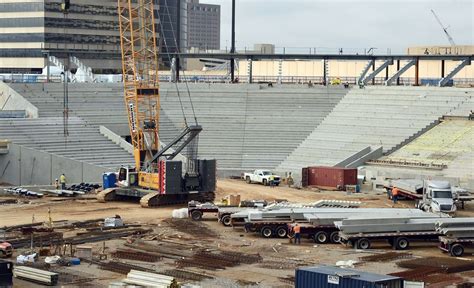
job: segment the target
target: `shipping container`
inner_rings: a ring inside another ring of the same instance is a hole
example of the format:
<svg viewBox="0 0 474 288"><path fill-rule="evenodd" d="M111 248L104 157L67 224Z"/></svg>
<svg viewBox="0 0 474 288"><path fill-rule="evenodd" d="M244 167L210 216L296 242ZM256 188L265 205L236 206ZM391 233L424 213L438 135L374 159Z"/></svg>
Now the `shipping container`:
<svg viewBox="0 0 474 288"><path fill-rule="evenodd" d="M302 180L301 182L303 187L305 187L309 186L308 177L308 168L302 168Z"/></svg>
<svg viewBox="0 0 474 288"><path fill-rule="evenodd" d="M345 269L332 266L316 266L314 267L306 267L298 268L295 273L295 288L334 288L338 287L343 288L403 288L403 279L398 277L364 272L350 269Z"/></svg>
<svg viewBox="0 0 474 288"><path fill-rule="evenodd" d="M303 168L302 174L305 175L305 169L307 169L306 176L307 174L307 186L315 186L333 188L343 188L347 185L357 185L357 169L353 168L329 167L317 166L319 167L313 167Z"/></svg>

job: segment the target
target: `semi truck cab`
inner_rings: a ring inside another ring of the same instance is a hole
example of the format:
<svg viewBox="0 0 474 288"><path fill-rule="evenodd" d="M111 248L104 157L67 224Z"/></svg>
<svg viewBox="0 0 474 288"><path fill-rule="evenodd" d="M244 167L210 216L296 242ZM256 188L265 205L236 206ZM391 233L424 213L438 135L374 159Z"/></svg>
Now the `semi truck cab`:
<svg viewBox="0 0 474 288"><path fill-rule="evenodd" d="M448 213L452 213L456 211L456 206L454 202L451 185L448 181L433 181L425 181L423 197L419 208L427 211Z"/></svg>

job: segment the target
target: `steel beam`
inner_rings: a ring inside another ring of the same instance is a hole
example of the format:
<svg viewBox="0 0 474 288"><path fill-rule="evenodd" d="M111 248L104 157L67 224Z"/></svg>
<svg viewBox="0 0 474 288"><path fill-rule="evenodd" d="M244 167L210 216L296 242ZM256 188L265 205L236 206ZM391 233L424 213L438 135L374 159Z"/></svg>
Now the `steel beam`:
<svg viewBox="0 0 474 288"><path fill-rule="evenodd" d="M329 81L329 76L328 61L327 60L323 60L323 85L326 86L330 84Z"/></svg>
<svg viewBox="0 0 474 288"><path fill-rule="evenodd" d="M253 83L253 63L252 59L248 59L248 83Z"/></svg>
<svg viewBox="0 0 474 288"><path fill-rule="evenodd" d="M415 81L414 86L419 86L419 59L417 58L415 62Z"/></svg>
<svg viewBox="0 0 474 288"><path fill-rule="evenodd" d="M354 55L345 54L341 55L333 54L290 54L286 53L280 54L266 54L251 52L247 53L181 53L177 55L181 58L215 58L228 60L232 58L245 60L251 58L255 61L262 60L325 60L340 60L363 61L375 60L378 61L385 61L390 59L397 60L408 60L419 59L423 61L428 60L438 60L436 61L447 60L460 61L473 56L471 55Z"/></svg>
<svg viewBox="0 0 474 288"><path fill-rule="evenodd" d="M368 83L370 81L376 78L374 77L379 74L382 71L388 67L388 66L393 64L393 59L392 59L385 61L383 64L376 69L364 79L362 81L364 85Z"/></svg>
<svg viewBox="0 0 474 288"><path fill-rule="evenodd" d="M385 81L385 85L387 86L391 85L391 83L395 80L396 80L411 67L416 63L416 60L411 60L404 66L400 69L392 76Z"/></svg>
<svg viewBox="0 0 474 288"><path fill-rule="evenodd" d="M373 65L375 62L375 60L370 60L365 67L362 72L360 76L359 77L358 81L359 85L362 84L366 84L363 81L369 70Z"/></svg>
<svg viewBox="0 0 474 288"><path fill-rule="evenodd" d="M453 77L466 66L471 64L471 58L466 58L447 75L439 81L438 86L441 87L445 86L452 78Z"/></svg>

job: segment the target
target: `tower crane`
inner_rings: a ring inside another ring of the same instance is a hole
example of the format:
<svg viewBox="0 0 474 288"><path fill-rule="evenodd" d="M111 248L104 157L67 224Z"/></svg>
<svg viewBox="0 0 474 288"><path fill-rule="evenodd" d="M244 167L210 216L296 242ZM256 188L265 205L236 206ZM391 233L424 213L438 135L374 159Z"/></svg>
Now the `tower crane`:
<svg viewBox="0 0 474 288"><path fill-rule="evenodd" d="M152 207L167 204L175 204L191 200L210 201L214 200L216 181L216 160L205 160L189 159L187 171L183 174L183 162L173 160L202 130L202 126L196 125L188 126L173 140L162 148L159 139L160 99L158 69L159 65L157 45L154 0L118 0L118 12L120 31L125 106L127 110L135 167L121 167L118 176L117 187L105 189L96 196L100 202L133 198L138 199L143 207Z"/></svg>
<svg viewBox="0 0 474 288"><path fill-rule="evenodd" d="M433 9L431 9L431 11L437 21L441 27L445 34L448 39L449 43L450 41L451 46L455 46L456 45L453 39L447 30L450 27L448 26L444 26L439 18Z"/></svg>

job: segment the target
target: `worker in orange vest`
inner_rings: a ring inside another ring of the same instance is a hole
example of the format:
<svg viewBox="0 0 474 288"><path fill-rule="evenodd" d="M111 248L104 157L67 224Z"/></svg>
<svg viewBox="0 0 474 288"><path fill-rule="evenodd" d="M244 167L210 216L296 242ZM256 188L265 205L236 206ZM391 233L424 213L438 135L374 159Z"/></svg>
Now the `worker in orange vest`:
<svg viewBox="0 0 474 288"><path fill-rule="evenodd" d="M294 236L295 240L295 244L301 244L301 237L300 233L301 231L301 227L297 224L299 223L295 223L293 227Z"/></svg>
<svg viewBox="0 0 474 288"><path fill-rule="evenodd" d="M397 204L399 192L399 189L396 187L395 186L392 190L392 199L394 204Z"/></svg>

